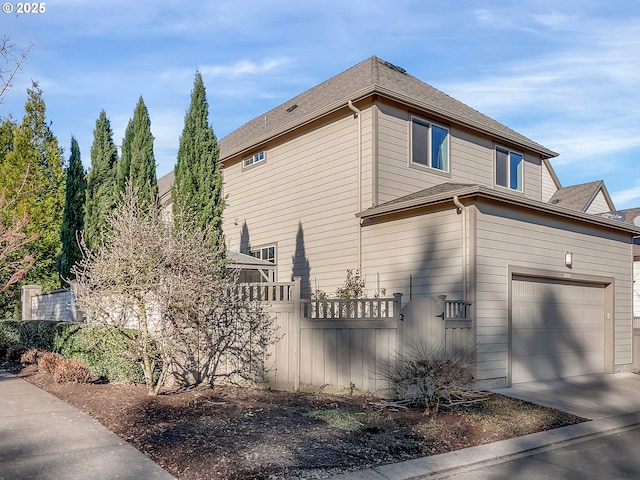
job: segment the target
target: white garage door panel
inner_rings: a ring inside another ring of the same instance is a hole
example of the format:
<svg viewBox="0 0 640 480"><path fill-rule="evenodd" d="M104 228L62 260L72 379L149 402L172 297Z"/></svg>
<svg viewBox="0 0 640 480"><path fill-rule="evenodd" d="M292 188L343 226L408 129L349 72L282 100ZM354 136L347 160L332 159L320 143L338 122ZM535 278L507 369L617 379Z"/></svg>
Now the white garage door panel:
<svg viewBox="0 0 640 480"><path fill-rule="evenodd" d="M514 278L512 285L512 319L511 366L512 383L551 379L604 372L604 288L598 285L558 282L544 279Z"/></svg>

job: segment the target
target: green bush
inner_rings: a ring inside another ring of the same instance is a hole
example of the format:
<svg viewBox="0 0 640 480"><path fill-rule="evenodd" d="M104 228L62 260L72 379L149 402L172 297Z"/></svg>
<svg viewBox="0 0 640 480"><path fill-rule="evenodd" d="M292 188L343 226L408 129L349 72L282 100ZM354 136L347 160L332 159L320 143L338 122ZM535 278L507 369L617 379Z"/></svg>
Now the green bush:
<svg viewBox="0 0 640 480"><path fill-rule="evenodd" d="M122 332L109 326L70 322L34 321L0 321L0 361L7 359L8 353L17 352L18 347L23 352L31 348L60 353L64 357L81 359L86 361L93 375L115 381L131 383L144 383L144 376L139 362L130 354L137 331Z"/></svg>
<svg viewBox="0 0 640 480"><path fill-rule="evenodd" d="M144 377L139 361L131 356L132 346L136 333L135 331L122 332L116 329L101 325L71 323L65 328L60 330L55 340L55 350L68 358L80 358L87 362L93 374L98 377L104 377L110 380L131 383L144 383Z"/></svg>
<svg viewBox="0 0 640 480"><path fill-rule="evenodd" d="M0 342L5 341L12 345L21 345L27 348L36 348L49 351L53 350L57 326L59 322L45 321L20 321L9 320L5 321L0 321Z"/></svg>

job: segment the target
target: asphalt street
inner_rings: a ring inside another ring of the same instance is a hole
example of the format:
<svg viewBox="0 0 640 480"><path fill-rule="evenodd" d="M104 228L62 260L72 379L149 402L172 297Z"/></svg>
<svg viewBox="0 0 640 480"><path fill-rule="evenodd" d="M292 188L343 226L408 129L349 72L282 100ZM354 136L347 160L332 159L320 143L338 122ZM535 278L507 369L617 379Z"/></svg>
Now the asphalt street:
<svg viewBox="0 0 640 480"><path fill-rule="evenodd" d="M531 480L573 480L636 479L640 478L640 425L611 433L589 437L585 440L565 443L560 446L546 448L536 453L531 452L510 460L478 468L468 467L454 474L427 477L451 480L510 480L514 479Z"/></svg>

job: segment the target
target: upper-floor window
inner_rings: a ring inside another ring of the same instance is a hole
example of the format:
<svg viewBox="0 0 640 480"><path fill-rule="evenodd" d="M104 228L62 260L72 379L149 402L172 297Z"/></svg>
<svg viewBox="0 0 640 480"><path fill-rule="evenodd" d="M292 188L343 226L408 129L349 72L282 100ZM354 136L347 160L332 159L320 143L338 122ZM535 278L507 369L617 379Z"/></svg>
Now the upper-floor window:
<svg viewBox="0 0 640 480"><path fill-rule="evenodd" d="M253 155L244 159L244 167L247 167L257 163L265 160L265 153L266 152L263 151L256 153Z"/></svg>
<svg viewBox="0 0 640 480"><path fill-rule="evenodd" d="M449 172L449 130L443 127L418 118L412 117L411 142L411 163L424 166L446 172Z"/></svg>
<svg viewBox="0 0 640 480"><path fill-rule="evenodd" d="M505 148L500 147L496 147L495 158L495 181L496 185L519 191L523 191L523 155Z"/></svg>

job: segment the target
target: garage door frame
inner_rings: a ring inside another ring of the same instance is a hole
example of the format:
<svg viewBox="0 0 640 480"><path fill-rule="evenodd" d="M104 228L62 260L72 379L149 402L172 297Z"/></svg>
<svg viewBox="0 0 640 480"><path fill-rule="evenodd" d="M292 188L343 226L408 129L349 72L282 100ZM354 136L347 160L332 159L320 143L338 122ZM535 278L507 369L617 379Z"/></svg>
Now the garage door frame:
<svg viewBox="0 0 640 480"><path fill-rule="evenodd" d="M512 325L513 295L513 283L514 277L521 277L534 279L598 285L604 287L604 373L613 373L614 369L614 297L615 279L611 277L579 274L565 271L554 271L510 266L508 277L508 361L507 386L512 385L512 361L513 329Z"/></svg>

